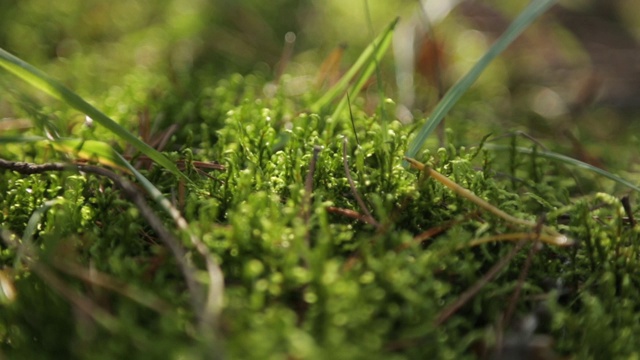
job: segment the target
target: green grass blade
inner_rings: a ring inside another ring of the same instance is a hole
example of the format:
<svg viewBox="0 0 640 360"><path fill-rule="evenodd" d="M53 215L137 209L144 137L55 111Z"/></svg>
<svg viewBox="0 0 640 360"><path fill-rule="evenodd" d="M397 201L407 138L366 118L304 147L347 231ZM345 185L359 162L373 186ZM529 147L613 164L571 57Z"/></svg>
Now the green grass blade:
<svg viewBox="0 0 640 360"><path fill-rule="evenodd" d="M22 136L16 135L14 136L1 136L0 139L0 145L4 144L19 143L29 143L47 140L47 138L40 136Z"/></svg>
<svg viewBox="0 0 640 360"><path fill-rule="evenodd" d="M13 136L2 136L0 139L0 144L19 144L36 143L40 146L47 147L51 147L57 151L63 152L77 158L94 161L94 162L129 172L132 166L108 143L95 140L88 140L69 138L60 138L51 140L44 137L32 136L25 137Z"/></svg>
<svg viewBox="0 0 640 360"><path fill-rule="evenodd" d="M374 43L375 50L369 58L367 65L357 78L348 91L351 97L355 97L361 90L373 73L377 69L382 57L383 57L391 43L394 28L393 26L386 30L379 44ZM342 99L331 116L335 119L343 111L348 102L347 97L343 95ZM391 25L395 25L395 21L394 23Z"/></svg>
<svg viewBox="0 0 640 360"><path fill-rule="evenodd" d="M38 227L44 214L52 207L65 201L63 197L60 197L44 202L44 204L34 211L29 219L24 231L22 238L23 244L30 245L34 237L38 230Z"/></svg>
<svg viewBox="0 0 640 360"><path fill-rule="evenodd" d="M18 252L14 262L14 268L21 268L24 258L30 256L28 249L29 250L33 243L33 239L37 232L42 219L49 209L66 201L63 197L58 197L53 199L45 201L43 205L38 208L32 213L24 230L22 238L22 244L16 248L18 248Z"/></svg>
<svg viewBox="0 0 640 360"><path fill-rule="evenodd" d="M85 114L100 124L144 154L161 166L177 176L190 181L168 158L139 139L106 115L88 103L78 95L44 73L36 68L1 48L0 49L0 66L35 87L57 99L61 100L73 108Z"/></svg>
<svg viewBox="0 0 640 360"><path fill-rule="evenodd" d="M562 162L569 165L590 171L614 181L619 184L634 190L640 193L640 187L620 177L600 168L591 165L570 157L560 154L554 152L536 149L535 154L539 156ZM515 148L510 146L491 144L484 144L485 149L509 151ZM533 150L529 148L515 147L516 152L527 154L534 154Z"/></svg>
<svg viewBox="0 0 640 360"><path fill-rule="evenodd" d="M155 201L167 211L170 215L174 214L171 206L167 206L166 199L158 189L145 177L140 173L119 153L109 144L101 141L66 138L51 140L41 137L17 138L19 137L0 137L0 144L17 143L38 143L43 146L50 146L56 150L70 154L77 158L90 160L100 164L119 169L134 175L141 185Z"/></svg>
<svg viewBox="0 0 640 360"><path fill-rule="evenodd" d="M173 215L172 207L166 205L170 204L158 189L145 177L140 173L119 153L108 143L95 140L88 140L65 138L50 140L43 137L18 138L12 137L0 137L0 144L17 143L31 143L36 142L43 146L51 146L56 150L70 154L81 159L87 159L92 161L128 172L134 175L141 185L155 201L167 211L171 215Z"/></svg>
<svg viewBox="0 0 640 360"><path fill-rule="evenodd" d="M71 154L81 159L87 159L108 166L122 170L129 171L132 167L110 144L95 140L84 140L80 139L60 138L62 139L46 140L44 144L50 144L55 150Z"/></svg>
<svg viewBox="0 0 640 360"><path fill-rule="evenodd" d="M379 36L371 42L356 61L342 78L318 100L311 106L312 112L318 112L325 107L335 99L343 94L351 81L362 68L368 65L371 65L375 58L380 58L380 49L384 43L391 40L394 28L399 20L397 17L395 20L391 22Z"/></svg>
<svg viewBox="0 0 640 360"><path fill-rule="evenodd" d="M454 105L471 86L489 64L517 38L532 22L554 4L556 0L533 0L510 25L507 29L496 41L475 65L447 92L438 104L431 115L410 144L406 153L406 157L414 158L423 145L426 140ZM405 166L409 165L405 161Z"/></svg>

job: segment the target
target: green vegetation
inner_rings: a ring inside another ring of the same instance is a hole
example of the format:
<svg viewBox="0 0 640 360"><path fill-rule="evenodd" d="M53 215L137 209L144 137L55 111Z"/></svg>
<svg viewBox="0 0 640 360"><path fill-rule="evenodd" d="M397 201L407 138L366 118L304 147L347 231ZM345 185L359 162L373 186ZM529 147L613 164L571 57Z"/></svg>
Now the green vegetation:
<svg viewBox="0 0 640 360"><path fill-rule="evenodd" d="M0 99L0 353L0 358L157 359L342 359L487 358L534 352L544 358L640 358L634 335L640 333L640 228L634 220L637 182L634 153L600 154L622 177L560 153L567 149L544 138L542 143L517 132L504 134L496 99L485 98L499 92L500 75L474 88L471 84L489 64L551 1L534 1L501 39L442 100L434 117L405 124L394 118L399 105L390 84L392 59L386 56L397 21L387 18L364 43L351 46L344 77L329 87L311 83L322 67L317 61L308 75L291 65L279 76L262 62L297 62L273 50L267 31L260 33L265 59L257 60L245 32L273 22L273 32L288 32L300 8L311 9L290 0L267 6L257 1L222 9L199 2L160 1L148 8L137 2L116 2L104 18L98 1L65 1L44 10L41 0L26 0L20 5L0 5L0 19L31 13L26 23L0 21L0 44L43 71L0 49L0 78L4 98ZM29 21L44 21L31 35L43 48L27 49L18 44ZM442 148L429 137L446 114L448 127ZM514 95L512 117L533 118ZM54 33L45 18L62 14L69 18ZM303 41L302 59L323 46ZM78 22L87 27L74 41L65 41ZM635 138L621 137L614 150L637 144ZM136 14L139 21L113 20L126 13ZM330 3L314 11L337 11L338 5ZM470 191L472 195L442 179L438 173ZM235 24L229 13L246 20ZM290 16L274 10L280 5ZM202 40L213 35L213 45ZM444 30L456 30L444 21Z"/></svg>

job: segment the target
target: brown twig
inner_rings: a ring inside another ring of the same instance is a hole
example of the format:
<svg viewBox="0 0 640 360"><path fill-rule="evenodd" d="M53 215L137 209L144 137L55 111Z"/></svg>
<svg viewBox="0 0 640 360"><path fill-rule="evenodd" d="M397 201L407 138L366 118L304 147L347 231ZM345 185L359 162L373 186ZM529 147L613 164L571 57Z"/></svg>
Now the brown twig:
<svg viewBox="0 0 640 360"><path fill-rule="evenodd" d="M278 63L275 75L275 81L277 82L281 77L284 73L286 68L290 61L293 55L294 48L296 40L296 34L293 32L286 32L284 39L285 41L282 53L280 59L279 63Z"/></svg>
<svg viewBox="0 0 640 360"><path fill-rule="evenodd" d="M361 214L356 211L352 210L330 206L325 209L329 212L347 217L364 222L365 223L376 226L375 225L377 224L371 222L371 218Z"/></svg>
<svg viewBox="0 0 640 360"><path fill-rule="evenodd" d="M313 191L313 179L315 172L318 156L323 147L318 146L314 146L312 159L311 159L308 172L305 179L304 208L304 217L305 223L308 223L310 215L311 203L311 199Z"/></svg>
<svg viewBox="0 0 640 360"><path fill-rule="evenodd" d="M93 270L95 269L88 270L66 259L63 260L55 258L52 264L55 268L65 273L91 284L113 291L154 310L160 313L166 312L171 306L161 299L148 293L144 293L139 289L103 273Z"/></svg>
<svg viewBox="0 0 640 360"><path fill-rule="evenodd" d="M538 221L539 226L535 230L535 241L529 252L518 279L516 287L512 296L509 302L509 305L504 315L503 320L503 328L506 328L506 326L510 321L515 310L515 307L520 296L521 290L524 283L525 279L529 272L533 259L535 255L541 248L541 244L539 238L541 234L543 221L544 223L545 216L542 216Z"/></svg>
<svg viewBox="0 0 640 360"><path fill-rule="evenodd" d="M625 194L620 200L623 206L624 210L628 217L628 221L631 226L631 227L635 227L636 223L630 202L629 196Z"/></svg>
<svg viewBox="0 0 640 360"><path fill-rule="evenodd" d="M87 315L94 319L98 323L110 331L115 333L118 329L120 325L116 318L114 317L105 310L96 304L90 299L76 292L61 279L49 268L37 262L32 262L29 268L35 273L47 284L55 291L68 300Z"/></svg>
<svg viewBox="0 0 640 360"><path fill-rule="evenodd" d="M130 199L138 208L142 217L146 220L151 227L157 234L159 238L171 251L176 259L185 279L188 288L191 294L192 305L196 314L201 321L205 317L203 307L200 299L203 299L203 290L199 283L195 280L195 270L192 265L187 261L186 253L180 244L180 241L171 234L165 227L160 219L153 211L146 202L141 192L130 182L111 171L101 167L91 165L56 163L36 164L21 162L14 162L0 159L0 168L15 171L19 173L28 175L33 174L37 174L54 171L73 171L90 173L106 177L122 190L126 197Z"/></svg>
<svg viewBox="0 0 640 360"><path fill-rule="evenodd" d="M456 219L448 221L444 224L433 227L415 236L414 235L414 240L420 243L424 242L441 233L451 228L456 225L460 224L460 223L473 217L477 217L480 211L475 211L465 215L462 219ZM403 248L407 248L408 244L403 247Z"/></svg>
<svg viewBox="0 0 640 360"><path fill-rule="evenodd" d="M559 246L568 246L574 244L573 240L559 233L553 229L528 220L518 218L507 213L494 206L485 200L479 197L469 190L459 185L440 173L414 159L405 157L405 160L409 162L411 166L426 173L429 177L433 178L451 190L458 195L461 196L474 203L479 207L511 223L527 227L533 229L541 228L545 235L543 238L549 242Z"/></svg>
<svg viewBox="0 0 640 360"><path fill-rule="evenodd" d="M497 263L481 278L472 286L462 294L460 296L455 302L440 312L435 321L435 325L438 326L442 324L446 321L471 299L509 263L515 256L529 241L522 240L505 256Z"/></svg>
<svg viewBox="0 0 640 360"><path fill-rule="evenodd" d="M19 252L23 254L22 259L31 271L39 277L56 292L61 296L65 298L77 308L106 329L112 332L116 332L119 328L119 324L116 318L115 318L89 298L80 294L73 290L47 266L37 261L36 257L33 253L33 247L30 242L19 242L13 234L7 230L0 230L0 239L4 240L5 244L10 247L17 248Z"/></svg>
<svg viewBox="0 0 640 360"><path fill-rule="evenodd" d="M348 160L347 153L347 145L348 141L345 136L343 139L343 162L346 176L350 186L352 192L359 206L367 219L367 223L374 225L375 227L379 229L380 225L371 214L359 194L350 173Z"/></svg>
<svg viewBox="0 0 640 360"><path fill-rule="evenodd" d="M309 222L311 214L312 205L313 183L313 179L315 172L318 157L322 147L318 146L314 146L313 151L313 155L309 166L309 170L306 176L305 183L305 190L303 202L303 220L307 226L307 230L306 239L307 246L310 246L310 235Z"/></svg>

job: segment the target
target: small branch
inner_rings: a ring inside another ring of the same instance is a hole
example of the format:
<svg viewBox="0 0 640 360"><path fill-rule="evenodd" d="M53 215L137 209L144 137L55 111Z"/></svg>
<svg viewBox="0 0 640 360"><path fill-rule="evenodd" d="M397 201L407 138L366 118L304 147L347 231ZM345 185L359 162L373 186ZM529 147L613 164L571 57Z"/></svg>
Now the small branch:
<svg viewBox="0 0 640 360"><path fill-rule="evenodd" d="M315 172L318 156L323 147L318 146L314 146L312 159L311 159L308 172L305 179L305 189L303 205L304 209L303 216L305 223L308 223L310 216L311 203L311 199L313 191L313 179Z"/></svg>
<svg viewBox="0 0 640 360"><path fill-rule="evenodd" d="M120 294L130 299L154 310L160 313L166 312L171 306L163 300L153 295L144 292L137 288L112 277L108 275L94 270L95 269L88 270L78 265L67 259L59 259L55 258L52 264L55 268L65 273L91 284L96 285Z"/></svg>
<svg viewBox="0 0 640 360"><path fill-rule="evenodd" d="M542 246L539 242L533 244L530 250L517 282L517 285L511 298L509 302L508 308L503 318L505 327L512 317L515 311L515 307L520 296L525 279L529 272L534 256L538 253Z"/></svg>
<svg viewBox="0 0 640 360"><path fill-rule="evenodd" d="M457 219L451 220L441 225L436 226L429 229L415 236L414 235L414 240L420 243L424 242L441 233L453 227L458 224L462 223L462 222L478 215L479 211L474 211L474 212L467 214L461 219ZM408 244L403 247L404 248L408 247Z"/></svg>
<svg viewBox="0 0 640 360"><path fill-rule="evenodd" d="M33 253L33 247L30 242L21 242L9 231L0 229L0 237L8 247L17 248L19 252L25 254L22 258L29 269L34 273L55 292L66 299L78 309L94 320L98 324L102 326L109 331L115 333L120 327L118 320L86 296L78 293L66 284L52 269L36 260L36 256Z"/></svg>
<svg viewBox="0 0 640 360"><path fill-rule="evenodd" d="M519 241L524 239L528 239L532 236L530 232L517 232L515 233L510 233L493 235L485 237L479 238L474 239L465 244L460 245L458 249L469 247L473 247L488 243L494 242L507 241ZM553 236L545 234L540 234L535 240L551 245L562 246L566 246L571 245L564 243L558 243L557 239Z"/></svg>
<svg viewBox="0 0 640 360"><path fill-rule="evenodd" d="M296 40L296 34L290 31L286 33L284 38L285 42L281 56L275 73L275 77L274 82L278 82L283 74L292 57Z"/></svg>
<svg viewBox="0 0 640 360"><path fill-rule="evenodd" d="M518 218L508 214L479 197L469 190L459 185L430 167L425 165L414 159L405 157L405 160L409 162L411 166L426 173L433 178L457 194L474 203L481 208L509 222L534 229L541 226L542 231L546 232L547 236L540 235L541 240L560 246L568 246L574 244L573 240L570 239L551 228L538 224L534 222Z"/></svg>
<svg viewBox="0 0 640 360"><path fill-rule="evenodd" d="M627 214L629 223L631 227L635 227L636 223L630 202L629 196L625 194L620 200L623 206L625 213Z"/></svg>
<svg viewBox="0 0 640 360"><path fill-rule="evenodd" d="M497 263L481 278L471 287L466 291L452 304L439 313L435 321L435 325L438 326L442 324L446 321L471 299L509 263L515 256L527 243L527 241L520 241L513 249Z"/></svg>
<svg viewBox="0 0 640 360"><path fill-rule="evenodd" d="M532 263L534 255L541 249L541 244L539 243L539 239L545 217L546 216L541 216L538 221L538 226L535 230L536 238L534 243L523 266L522 270L517 281L517 285L511 298L509 304L508 308L503 318L503 328L505 328L507 324L510 320L515 310L516 303L520 296L521 290Z"/></svg>
<svg viewBox="0 0 640 360"><path fill-rule="evenodd" d="M173 236L164 226L162 222L148 205L139 189L130 182L122 178L113 172L104 168L90 165L56 163L36 164L21 162L14 162L0 159L0 168L15 171L22 174L36 174L54 171L73 171L91 173L109 178L117 186L122 190L126 197L130 199L138 208L142 217L146 220L151 227L157 234L160 239L171 251L176 259L185 279L188 288L192 295L191 298L193 308L199 319L204 318L200 301L203 297L203 289L195 279L195 270L191 264L186 261L186 254L178 239Z"/></svg>
<svg viewBox="0 0 640 360"><path fill-rule="evenodd" d="M363 215L353 210L330 206L325 209L329 212L347 217L357 220L358 220L371 225L376 226L376 222L371 222L371 218Z"/></svg>
<svg viewBox="0 0 640 360"><path fill-rule="evenodd" d="M336 82L339 75L339 69L340 61L342 58L347 47L347 43L341 43L333 50L321 64L316 77L315 82L315 87L320 89L325 82L331 85Z"/></svg>
<svg viewBox="0 0 640 360"><path fill-rule="evenodd" d="M367 218L367 222L373 225L379 229L380 225L372 216L358 192L355 185L350 173L347 154L347 144L348 140L345 136L343 139L343 161L345 172L347 178L352 192L365 217Z"/></svg>
<svg viewBox="0 0 640 360"><path fill-rule="evenodd" d="M111 332L116 333L120 326L120 324L117 319L95 303L90 299L82 295L77 293L63 281L49 268L36 262L32 262L28 267L56 292L68 300L79 309L99 324Z"/></svg>
<svg viewBox="0 0 640 360"><path fill-rule="evenodd" d="M305 179L305 189L302 207L302 218L306 226L305 243L307 249L311 249L311 231L309 223L310 221L312 205L313 185L313 180L316 168L316 166L319 154L322 149L322 146L314 146L313 151L313 155L310 162L309 169ZM308 260L306 256L302 256L302 260L305 267L308 268L309 266Z"/></svg>

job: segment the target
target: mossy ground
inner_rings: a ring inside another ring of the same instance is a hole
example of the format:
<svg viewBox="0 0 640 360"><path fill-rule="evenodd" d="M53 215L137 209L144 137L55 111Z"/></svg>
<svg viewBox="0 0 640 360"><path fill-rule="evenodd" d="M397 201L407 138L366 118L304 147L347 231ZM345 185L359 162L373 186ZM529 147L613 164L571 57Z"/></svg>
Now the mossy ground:
<svg viewBox="0 0 640 360"><path fill-rule="evenodd" d="M0 315L0 355L18 359L57 358L138 358L341 359L486 358L495 354L537 353L572 358L632 358L640 356L635 334L640 333L639 226L633 225L618 196L626 192L607 180L536 155L516 152L516 146L538 148L526 138L510 137L501 141L511 150L495 151L482 148L481 137L469 139L467 117L479 94L473 92L448 119L448 145L438 149L432 142L417 158L509 214L553 227L577 242L573 247L557 247L535 243L494 242L474 247L464 245L480 237L526 231L481 210L422 173L403 167L403 155L416 126L403 125L392 117L395 105L390 99L371 112L362 97L352 101L353 118L346 112L336 119L306 111L318 95L291 96L285 89L294 79L286 76L272 84L259 72L252 75L225 75L222 80L195 80L187 85L137 72L95 102L101 110L133 120L126 125L134 130L146 115L152 123L151 139L172 124L178 124L163 152L177 163L183 160L192 184L185 184L166 171L134 157L144 175L182 211L190 230L203 241L220 265L225 279L224 307L215 329L204 331L195 324L188 291L177 263L132 203L105 178L71 171L28 175L3 170L0 174L1 283L3 294ZM78 114L59 105L42 106L31 98L16 96L3 107L34 122L33 134L55 130L106 141L127 154L126 144L119 143L98 127L86 127ZM39 163L72 161L73 154L62 154L40 145L11 144L0 147L2 159ZM444 312L517 246L524 246L503 268L449 318ZM32 237L36 253L25 253L23 238L35 213L42 216ZM225 170L200 174L196 161L218 162ZM107 275L120 291L97 284L96 274ZM198 253L185 241L192 262L202 268ZM361 197L375 222L362 221L365 211L356 198ZM357 194L351 189L344 166L346 160ZM428 232L434 234L421 242L415 238Z"/></svg>
<svg viewBox="0 0 640 360"><path fill-rule="evenodd" d="M420 156L435 168L510 214L533 220L545 215L544 221L578 241L570 249L545 246L531 257L531 266L521 285L518 280L532 244L514 258L513 262L446 322L436 325L437 316L514 247L509 243L486 244L475 248L458 248L475 237L518 231L502 221L483 212L434 181L402 166L402 157L411 128L391 120L383 133L379 118L357 111L354 120L360 146L347 119L335 126L333 134L325 134L327 126L322 116L297 112L285 95L259 96L264 83L259 77L235 75L205 90L191 111L197 115L172 137L170 158L220 162L227 169L212 174L214 179L191 172L183 210L190 227L206 243L222 266L226 283L225 302L216 347L210 349L191 324L188 296L174 261L156 240L135 208L103 179L68 172L26 176L4 171L2 185L2 228L20 236L33 213L51 199L56 203L44 216L35 239L39 249L37 261L45 265L59 260L107 274L156 297L169 305L157 311L69 275L61 274L70 290L84 295L109 312L118 326L108 330L94 323L20 262L20 248L3 248L4 276L15 288L17 299L5 303L2 318L3 349L23 358L48 354L113 358L118 356L203 355L200 349L239 358L401 358L430 355L439 358L472 356L477 345L491 346L499 334L520 336L523 348L529 346L530 335L518 333L512 322L497 330L508 304L515 301L514 320L534 316L540 323L534 332L554 339L553 349L561 354L632 354L636 348L630 335L638 332L637 303L638 230L629 226L618 199L605 193L574 198L576 182L569 170L540 157L451 146ZM349 169L358 190L380 227L363 223L332 209L361 211L347 180L343 164L343 136L347 138ZM169 198L177 201L178 180L155 167L145 173ZM45 149L25 149L11 158L46 161L61 160ZM313 193L307 205L305 182L316 146L321 146L313 179ZM450 228L420 244L413 236L450 222ZM515 288L522 287L519 299L511 300ZM581 182L586 174L575 173Z"/></svg>

